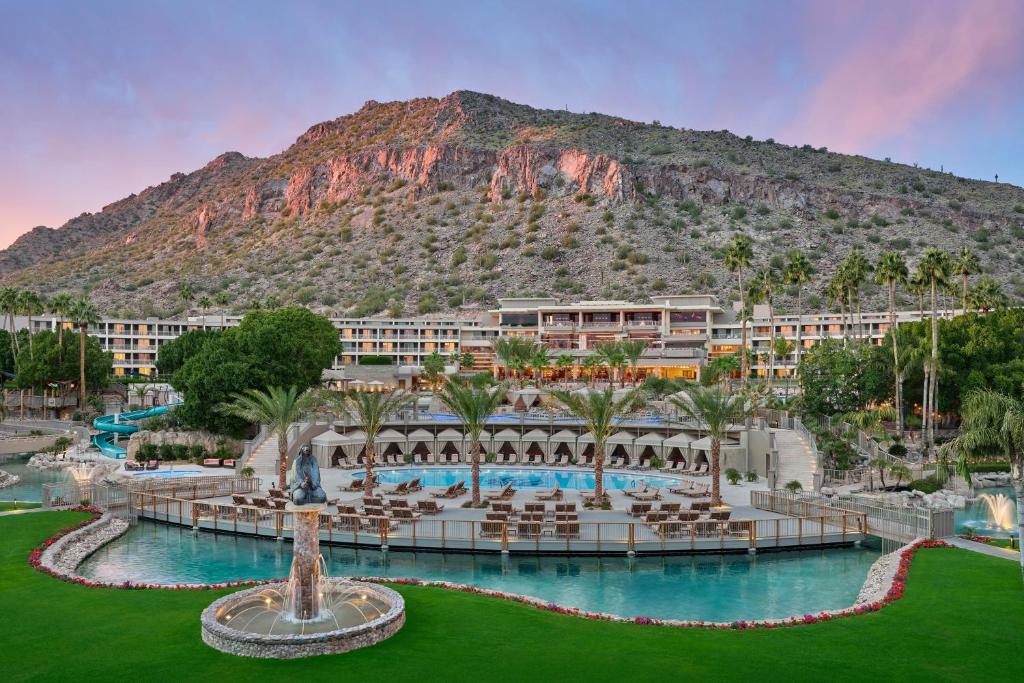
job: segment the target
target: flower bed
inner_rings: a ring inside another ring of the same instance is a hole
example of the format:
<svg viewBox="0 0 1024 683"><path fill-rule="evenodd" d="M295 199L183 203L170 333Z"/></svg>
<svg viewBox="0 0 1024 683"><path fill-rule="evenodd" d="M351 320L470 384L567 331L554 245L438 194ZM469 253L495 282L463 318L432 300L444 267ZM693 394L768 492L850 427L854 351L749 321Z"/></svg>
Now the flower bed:
<svg viewBox="0 0 1024 683"><path fill-rule="evenodd" d="M564 606L529 596L499 591L463 584L407 578L369 577L353 577L353 580L384 584L419 586L437 588L503 599L547 611L591 620L682 628L706 628L724 630L768 629L810 624L878 611L903 596L910 567L914 555L920 548L946 548L950 545L940 540L921 540L907 546L900 552L898 565L887 592L880 599L859 603L847 608L830 610L778 619L738 620L729 622L659 619L647 617L627 617ZM94 588L182 590L212 590L254 586L281 581L285 579L247 580L205 584L182 583L170 584L95 581L47 565L43 560L44 552L60 539L94 523L102 517L102 511L92 506L81 506L71 509L91 513L91 517L72 527L62 530L39 545L29 555L29 564L36 569L66 582Z"/></svg>

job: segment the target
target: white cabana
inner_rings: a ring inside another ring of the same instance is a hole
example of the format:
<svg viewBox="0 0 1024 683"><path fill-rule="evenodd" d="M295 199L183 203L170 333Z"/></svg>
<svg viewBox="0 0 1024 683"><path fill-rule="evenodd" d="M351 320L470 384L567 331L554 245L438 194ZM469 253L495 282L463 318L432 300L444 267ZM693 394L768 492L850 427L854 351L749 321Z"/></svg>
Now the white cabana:
<svg viewBox="0 0 1024 683"><path fill-rule="evenodd" d="M451 428L446 428L436 435L436 445L439 453L447 453L454 449L459 455L460 460L463 460L465 455L468 451L465 435L461 432Z"/></svg>
<svg viewBox="0 0 1024 683"><path fill-rule="evenodd" d="M634 442L634 451L637 458L642 458L647 453L649 448L652 453L660 458L664 458L664 446L665 436L661 434L651 432L638 437Z"/></svg>
<svg viewBox="0 0 1024 683"><path fill-rule="evenodd" d="M560 459L562 455L568 455L574 458L577 454L577 444L578 436L575 432L565 429L563 429L551 435L548 442L549 451L549 455L556 459Z"/></svg>
<svg viewBox="0 0 1024 683"><path fill-rule="evenodd" d="M332 457L336 454L342 459L345 455L343 445L347 443L346 437L336 432L332 429L324 432L311 440L311 445L313 454L321 468L331 467Z"/></svg>
<svg viewBox="0 0 1024 683"><path fill-rule="evenodd" d="M350 465L355 465L358 457L365 447L366 439L366 433L361 430L354 430L342 435L343 440L340 445Z"/></svg>
<svg viewBox="0 0 1024 683"><path fill-rule="evenodd" d="M492 442L496 452L501 452L506 444L518 455L521 451L521 440L518 432L511 429L503 429L495 434Z"/></svg>
<svg viewBox="0 0 1024 683"><path fill-rule="evenodd" d="M535 445L540 452L539 455L543 458L547 456L548 450L549 432L536 428L523 435L521 441L524 453L529 452Z"/></svg>
<svg viewBox="0 0 1024 683"><path fill-rule="evenodd" d="M710 452L711 448L711 438L706 436L691 443L690 446L693 450L705 451ZM733 452L737 449L743 450L742 446L738 441L726 439L721 441L720 445L722 454L728 450Z"/></svg>

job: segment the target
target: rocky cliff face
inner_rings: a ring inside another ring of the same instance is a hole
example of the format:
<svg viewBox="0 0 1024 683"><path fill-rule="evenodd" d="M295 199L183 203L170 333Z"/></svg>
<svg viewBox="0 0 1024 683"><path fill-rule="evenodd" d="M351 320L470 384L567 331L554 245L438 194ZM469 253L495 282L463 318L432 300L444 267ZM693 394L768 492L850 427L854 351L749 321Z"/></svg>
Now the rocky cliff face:
<svg viewBox="0 0 1024 683"><path fill-rule="evenodd" d="M927 245L954 250L967 243L980 253L985 268L1003 280L1010 294L1024 295L1019 250L1024 240L1024 190L885 162L738 138L726 132L699 132L638 123L603 115L537 110L478 93L456 92L444 98L367 104L356 113L312 126L282 153L262 160L227 152L195 172L174 174L168 181L55 228L36 227L0 254L0 273L6 282L55 290L91 287L100 306L125 314L175 313L177 284L186 279L207 299L221 293L236 310L265 301L298 302L356 314L415 314L488 305L502 294L551 294L571 298L643 298L653 293L707 291L728 295L732 281L722 269L722 245L738 231L752 235L761 265L770 265L794 247L809 250L819 272L827 273L855 245L873 256L885 248L903 250L911 260ZM868 303L882 303L882 292L867 288Z"/></svg>

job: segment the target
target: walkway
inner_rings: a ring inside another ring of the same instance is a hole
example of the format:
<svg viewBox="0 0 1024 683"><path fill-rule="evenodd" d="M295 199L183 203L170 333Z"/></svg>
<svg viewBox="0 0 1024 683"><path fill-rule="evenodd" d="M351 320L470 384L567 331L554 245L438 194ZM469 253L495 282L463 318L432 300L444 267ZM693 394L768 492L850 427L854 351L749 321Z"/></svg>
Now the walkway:
<svg viewBox="0 0 1024 683"><path fill-rule="evenodd" d="M818 465L814 451L811 447L795 430L773 429L778 455L778 486L781 487L793 480L800 482L804 490L813 490L814 478Z"/></svg>
<svg viewBox="0 0 1024 683"><path fill-rule="evenodd" d="M1020 561L1020 553L1008 549L990 545L961 538L957 536L941 539L951 545L989 556L1015 561Z"/></svg>

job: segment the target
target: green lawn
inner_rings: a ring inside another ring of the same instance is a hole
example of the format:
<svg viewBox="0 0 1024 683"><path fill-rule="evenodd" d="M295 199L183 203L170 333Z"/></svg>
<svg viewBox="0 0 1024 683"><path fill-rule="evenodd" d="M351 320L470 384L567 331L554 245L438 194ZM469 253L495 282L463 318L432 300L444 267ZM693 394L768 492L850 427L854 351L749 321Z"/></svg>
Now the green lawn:
<svg viewBox="0 0 1024 683"><path fill-rule="evenodd" d="M3 512L15 510L40 508L41 503L17 501L0 501L0 512Z"/></svg>
<svg viewBox="0 0 1024 683"><path fill-rule="evenodd" d="M747 632L688 630L586 621L490 598L421 587L399 587L407 601L407 625L394 638L374 647L343 655L294 661L249 660L218 653L201 643L198 614L221 592L136 591L100 590L65 584L31 569L25 560L31 548L54 532L85 517L80 513L62 512L0 517L0 670L3 682L52 680L201 681L263 681L267 680L340 681L637 681L647 683L671 680L736 681L941 680L980 681L1023 680L1024 589L1017 564L956 549L923 550L916 556L905 597L880 612L809 626Z"/></svg>

